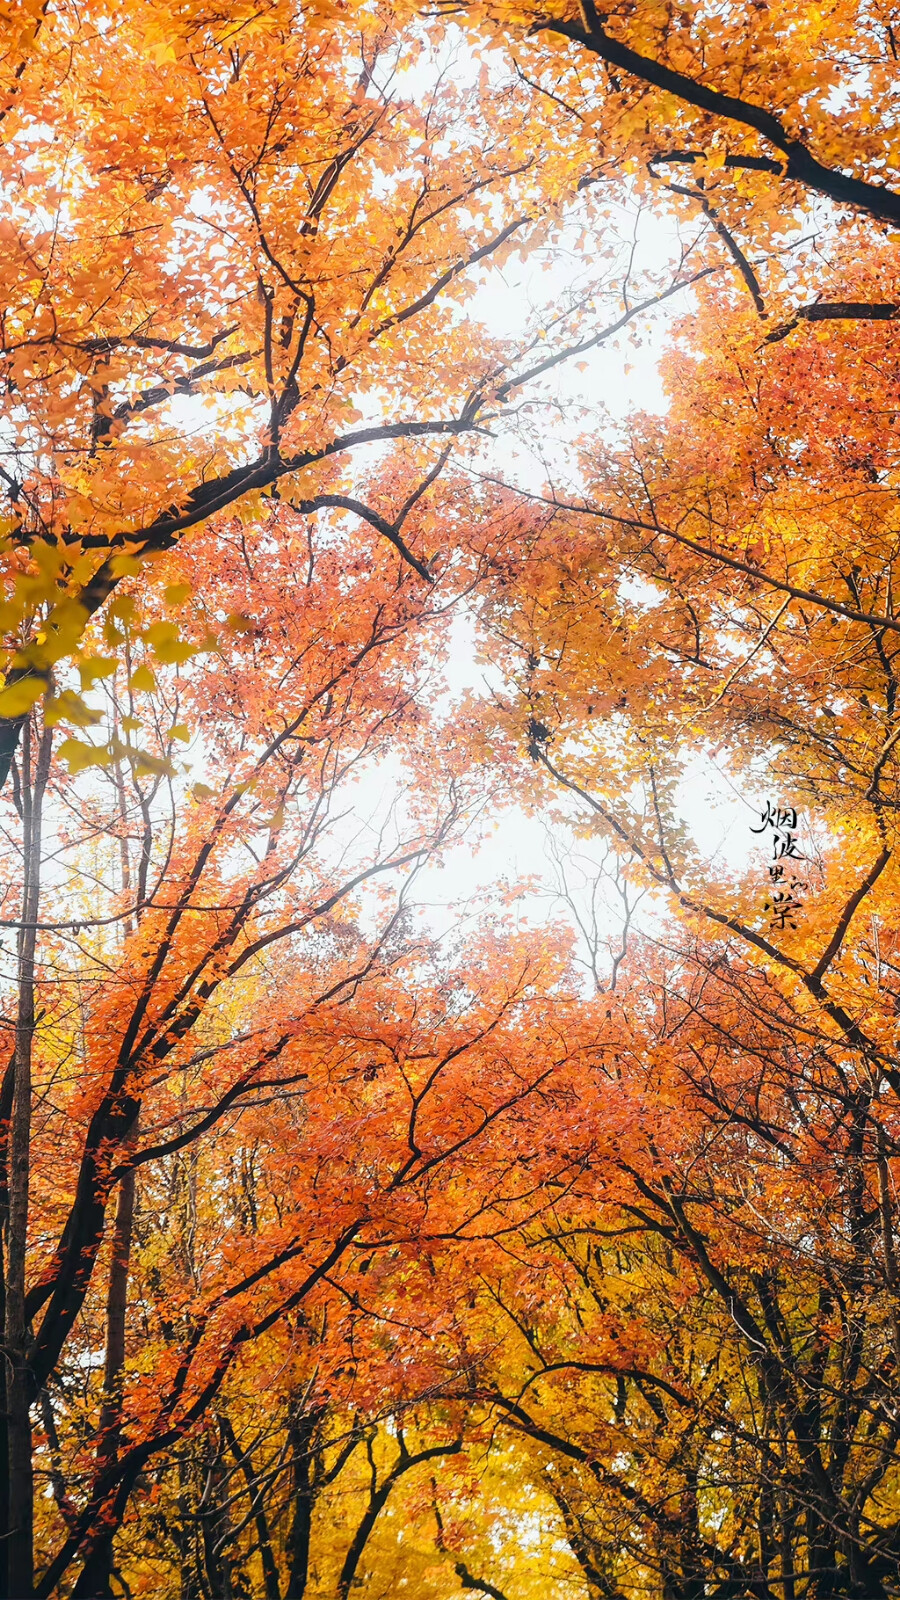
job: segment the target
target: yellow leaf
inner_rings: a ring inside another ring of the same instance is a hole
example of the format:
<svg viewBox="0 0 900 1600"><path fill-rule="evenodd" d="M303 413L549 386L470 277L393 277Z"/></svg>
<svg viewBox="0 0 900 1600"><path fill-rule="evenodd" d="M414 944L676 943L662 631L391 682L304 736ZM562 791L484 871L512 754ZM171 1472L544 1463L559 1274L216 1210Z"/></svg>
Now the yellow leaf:
<svg viewBox="0 0 900 1600"><path fill-rule="evenodd" d="M21 716L28 712L38 699L44 694L46 685L43 680L33 677L26 677L0 691L0 716L9 718Z"/></svg>
<svg viewBox="0 0 900 1600"><path fill-rule="evenodd" d="M26 574L16 577L14 588L15 597L23 609L28 610L35 608L45 601L50 602L57 591L57 587L54 581L46 578Z"/></svg>
<svg viewBox="0 0 900 1600"><path fill-rule="evenodd" d="M174 775L174 769L169 761L153 756L146 752L138 751L129 752L132 767L137 775L153 774Z"/></svg>
<svg viewBox="0 0 900 1600"><path fill-rule="evenodd" d="M129 687L135 692L153 692L156 687L156 680L151 670L144 664L135 669L129 680Z"/></svg>
<svg viewBox="0 0 900 1600"><path fill-rule="evenodd" d="M192 594L192 586L189 582L170 584L164 591L164 598L167 605L174 606L183 603Z"/></svg>
<svg viewBox="0 0 900 1600"><path fill-rule="evenodd" d="M67 579L69 587L82 585L87 582L94 571L96 566L96 557L89 551L69 561Z"/></svg>
<svg viewBox="0 0 900 1600"><path fill-rule="evenodd" d="M177 739L183 742L189 742L191 738L191 734L187 725L183 723L176 723L170 730L170 738Z"/></svg>
<svg viewBox="0 0 900 1600"><path fill-rule="evenodd" d="M176 639L158 644L154 648L157 658L164 664L181 664L192 658L197 652L195 646L183 640Z"/></svg>
<svg viewBox="0 0 900 1600"><path fill-rule="evenodd" d="M40 677L44 676L47 668L62 652L58 650L54 653L56 641L51 641L49 648L45 638L43 643L36 638L16 652L12 659L12 666L17 669L27 669Z"/></svg>
<svg viewBox="0 0 900 1600"><path fill-rule="evenodd" d="M112 752L107 747L95 747L75 738L68 738L59 747L57 754L67 763L69 771L73 775L83 770L93 767L108 767L114 759Z"/></svg>
<svg viewBox="0 0 900 1600"><path fill-rule="evenodd" d="M114 576L119 577L133 576L141 571L142 563L139 557L126 554L118 554L111 558L109 564L110 570Z"/></svg>
<svg viewBox="0 0 900 1600"><path fill-rule="evenodd" d="M36 540L31 544L29 553L39 568L44 577L55 580L64 561L64 553L58 545L51 545L42 540Z"/></svg>
<svg viewBox="0 0 900 1600"><path fill-rule="evenodd" d="M48 657L52 660L57 660L69 653L75 648L88 620L88 611L83 605L72 599L65 599L55 606L47 620L46 629L48 640Z"/></svg>
<svg viewBox="0 0 900 1600"><path fill-rule="evenodd" d="M191 658L196 652L196 646L181 639L177 626L170 622L158 621L146 628L143 637L152 647L158 659L165 664L181 663Z"/></svg>
<svg viewBox="0 0 900 1600"><path fill-rule="evenodd" d="M102 714L91 709L74 691L67 690L56 696L48 697L45 708L45 722L51 727L64 720L80 727L90 727L103 721Z"/></svg>
<svg viewBox="0 0 900 1600"><path fill-rule="evenodd" d="M109 677L115 672L116 664L115 658L109 657L94 656L85 658L79 662L78 667L81 680L82 689L86 690L90 688L94 680Z"/></svg>

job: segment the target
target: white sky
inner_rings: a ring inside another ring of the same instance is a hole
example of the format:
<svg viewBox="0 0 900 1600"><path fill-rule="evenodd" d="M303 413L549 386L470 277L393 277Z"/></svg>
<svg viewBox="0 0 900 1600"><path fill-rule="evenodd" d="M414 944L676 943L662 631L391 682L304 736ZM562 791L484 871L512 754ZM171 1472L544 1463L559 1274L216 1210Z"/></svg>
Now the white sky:
<svg viewBox="0 0 900 1600"><path fill-rule="evenodd" d="M638 411L664 412L666 403L658 370L672 316L688 308L688 291L636 326L639 345L627 333L583 356L585 371L570 363L557 368L541 386L543 394L560 402L549 411L544 460L530 457L521 440L502 439L493 452L492 471L533 491L542 489L547 479L547 461L565 458L566 424L580 432L590 417L599 434L623 423ZM574 850L573 881L590 872L590 860L602 863L607 849L599 831L593 845L570 837L558 827L549 835L546 821L510 806L484 832L478 847L459 846L444 869L424 873L419 883L419 897L433 902L432 918L441 920L437 906L484 894L493 884L537 877L542 885L522 902L522 915L537 922L571 914L552 893L559 874L552 855ZM763 871L768 864L767 845L751 831L768 799L786 799L769 791L763 778L758 786L740 792L722 768L704 754L689 771L677 796L680 816L711 868L720 865L725 876L756 866ZM478 293L465 310L477 338L476 319L483 319L494 335L515 337L522 329L523 308L551 304L569 287L570 275L563 261L545 271L543 260L514 260L502 271L484 271ZM462 616L455 624L449 674L452 691L487 690L489 675L475 660L471 630ZM675 230L646 212L637 219L638 259L653 268L662 268L678 257L679 243ZM606 927L611 940L618 937L619 909L614 889L610 891ZM650 926L661 903L649 896L635 922ZM601 314L597 326L602 327L621 311L619 307ZM622 219L629 230L635 219ZM572 814L581 816L573 799Z"/></svg>

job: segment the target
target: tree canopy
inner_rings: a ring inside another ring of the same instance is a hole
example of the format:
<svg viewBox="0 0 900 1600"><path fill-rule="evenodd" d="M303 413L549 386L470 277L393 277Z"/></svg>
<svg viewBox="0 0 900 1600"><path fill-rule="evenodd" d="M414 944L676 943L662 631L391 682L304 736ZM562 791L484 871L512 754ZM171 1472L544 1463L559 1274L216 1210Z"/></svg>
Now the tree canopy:
<svg viewBox="0 0 900 1600"><path fill-rule="evenodd" d="M900 1594L900 1011L898 467L900 269L899 24L876 6L748 0L743 4L380 4L373 0L11 0L0 23L0 624L0 1345L0 1596L5 1600L387 1600L406 1591L424 1600L884 1600ZM539 819L545 855L524 863L506 842Z"/></svg>

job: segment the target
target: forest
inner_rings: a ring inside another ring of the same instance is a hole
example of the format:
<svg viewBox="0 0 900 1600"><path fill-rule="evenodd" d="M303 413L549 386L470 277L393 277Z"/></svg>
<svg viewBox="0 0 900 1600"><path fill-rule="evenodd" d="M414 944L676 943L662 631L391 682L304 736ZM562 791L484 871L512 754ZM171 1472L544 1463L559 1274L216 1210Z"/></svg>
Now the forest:
<svg viewBox="0 0 900 1600"><path fill-rule="evenodd" d="M877 0L487 0L4 0L0 39L0 1600L886 1600L900 1594L900 14Z"/></svg>

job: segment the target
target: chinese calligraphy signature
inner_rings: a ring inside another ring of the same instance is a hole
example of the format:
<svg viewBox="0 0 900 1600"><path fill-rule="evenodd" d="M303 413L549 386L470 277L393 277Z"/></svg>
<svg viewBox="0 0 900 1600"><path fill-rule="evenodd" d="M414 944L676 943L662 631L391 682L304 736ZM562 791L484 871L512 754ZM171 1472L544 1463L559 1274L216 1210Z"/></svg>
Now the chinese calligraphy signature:
<svg viewBox="0 0 900 1600"><path fill-rule="evenodd" d="M750 828L752 833L761 834L771 831L772 859L768 871L772 886L770 897L766 900L764 908L770 915L770 928L783 931L785 927L797 928L797 923L794 919L803 907L801 892L807 890L807 883L794 876L797 870L793 863L806 860L797 846L796 832L798 824L796 808L778 806L769 800L760 816L760 826Z"/></svg>

